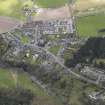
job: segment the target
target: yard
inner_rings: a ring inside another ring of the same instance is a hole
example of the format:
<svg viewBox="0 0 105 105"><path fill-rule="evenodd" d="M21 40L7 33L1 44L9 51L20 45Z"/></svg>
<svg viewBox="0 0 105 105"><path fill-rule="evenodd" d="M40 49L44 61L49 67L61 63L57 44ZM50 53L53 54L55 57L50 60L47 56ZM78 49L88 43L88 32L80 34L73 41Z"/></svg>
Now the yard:
<svg viewBox="0 0 105 105"><path fill-rule="evenodd" d="M60 46L54 46L50 48L49 47L49 51L55 55L57 55L58 52L60 48Z"/></svg>
<svg viewBox="0 0 105 105"><path fill-rule="evenodd" d="M105 14L94 14L96 15L92 15L81 17L77 19L76 18L76 22L77 34L81 37L92 37L96 36L105 35L105 33L98 33L99 30L104 29L105 29Z"/></svg>

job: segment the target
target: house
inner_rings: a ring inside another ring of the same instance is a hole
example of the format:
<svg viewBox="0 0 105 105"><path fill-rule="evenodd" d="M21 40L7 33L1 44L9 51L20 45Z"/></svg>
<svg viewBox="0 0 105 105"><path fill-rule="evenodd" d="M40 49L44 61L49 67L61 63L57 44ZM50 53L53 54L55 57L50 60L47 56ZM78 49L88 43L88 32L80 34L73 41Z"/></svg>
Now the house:
<svg viewBox="0 0 105 105"><path fill-rule="evenodd" d="M88 95L90 99L95 100L100 100L98 99L103 100L105 100L105 91L103 90L96 92L92 92L92 93Z"/></svg>

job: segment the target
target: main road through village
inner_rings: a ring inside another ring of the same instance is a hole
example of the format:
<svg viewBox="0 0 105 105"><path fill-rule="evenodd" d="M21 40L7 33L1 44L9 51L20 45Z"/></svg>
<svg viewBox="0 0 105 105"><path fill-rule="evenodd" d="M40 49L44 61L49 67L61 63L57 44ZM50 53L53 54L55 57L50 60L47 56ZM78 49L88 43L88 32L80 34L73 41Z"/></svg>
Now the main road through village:
<svg viewBox="0 0 105 105"><path fill-rule="evenodd" d="M64 65L60 59L52 53L47 50L46 48L42 48L38 46L34 45L35 46L31 45L30 46L34 48L32 49L37 49L42 50L41 53L42 51L46 52L46 55L49 55L53 60L54 58L54 62L59 64L60 66L66 70L66 72L70 73L79 79L83 80L90 83L97 85L99 85L99 82L91 80L81 75L76 73L72 70Z"/></svg>

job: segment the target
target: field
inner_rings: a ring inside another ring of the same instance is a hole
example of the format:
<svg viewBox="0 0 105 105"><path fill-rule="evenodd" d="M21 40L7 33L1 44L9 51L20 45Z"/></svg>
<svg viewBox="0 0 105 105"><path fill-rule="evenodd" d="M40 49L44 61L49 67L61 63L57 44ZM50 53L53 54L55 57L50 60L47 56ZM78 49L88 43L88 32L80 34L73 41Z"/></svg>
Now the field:
<svg viewBox="0 0 105 105"><path fill-rule="evenodd" d="M23 0L0 0L0 15L3 16L8 16L17 18L23 20L24 18L24 13L23 15L21 10L24 5L32 6L34 4L30 1L32 0L25 0L27 1ZM35 4L42 7L57 7L65 5L65 4L67 0L36 0Z"/></svg>
<svg viewBox="0 0 105 105"><path fill-rule="evenodd" d="M0 0L0 15L3 16L7 16L14 17L20 19L24 18L23 17L20 10L22 6L21 3L18 2L18 0Z"/></svg>
<svg viewBox="0 0 105 105"><path fill-rule="evenodd" d="M7 69L9 70L0 68L0 89L1 87L8 88L14 88L18 86L28 89L35 92L35 94L36 92L38 96L39 94L39 93L43 95L43 91L41 90L40 89L37 85L33 84L27 75L23 73L19 73L12 71L14 70Z"/></svg>
<svg viewBox="0 0 105 105"><path fill-rule="evenodd" d="M25 5L29 5L27 6L32 7L33 4L31 0L0 0L0 16L5 17L13 17L11 18L13 19L9 20L7 19L6 21L6 18L4 19L0 19L0 33L7 31L9 30L7 29L11 29L11 25L14 27L16 26L14 25L16 22L13 18L17 19L23 21L26 19L25 16L25 15L26 14L22 13L22 9ZM43 7L57 7L65 5L65 4L67 0L38 0L35 2L35 6L36 5ZM8 23L12 21L11 20L13 21L13 23L10 23L10 24ZM7 23L7 27L6 25ZM4 22L5 21L7 22Z"/></svg>
<svg viewBox="0 0 105 105"><path fill-rule="evenodd" d="M0 88L13 89L18 88L16 87L21 87L21 88L30 90L34 93L37 98L37 100L35 97L35 104L37 104L37 103L41 105L45 104L46 105L59 105L59 101L55 99L56 98L51 96L49 97L46 92L44 92L42 88L38 85L32 82L28 76L23 72L20 73L15 71L11 69L4 69L0 68Z"/></svg>
<svg viewBox="0 0 105 105"><path fill-rule="evenodd" d="M64 4L67 3L67 0L36 0L36 2L39 6L44 7L49 7L47 8L51 7L49 8L53 7L51 8L62 6L66 5Z"/></svg>
<svg viewBox="0 0 105 105"><path fill-rule="evenodd" d="M105 33L98 33L99 30L104 29L105 29L105 21L104 23L105 18L105 14L104 13L105 9L104 5L105 7L105 0L77 0L74 7L75 7L74 9L79 12L76 13L79 15L79 19L77 16L76 20L76 24L77 34L81 37L88 37L101 36L105 34ZM84 15L86 16L81 16Z"/></svg>
<svg viewBox="0 0 105 105"><path fill-rule="evenodd" d="M25 18L23 12L22 14L22 9L24 5L32 6L32 4L31 0L25 0L27 1L23 0L0 0L0 16L7 16L16 18L20 20L24 20Z"/></svg>
<svg viewBox="0 0 105 105"><path fill-rule="evenodd" d="M72 103L72 105L85 105L84 102L86 99L84 97L84 93L88 95L89 94L96 90L97 89L99 88L93 85L84 86L87 84L84 84L84 83L77 80L74 81L74 86L75 86L72 90L71 96L70 99L70 103ZM78 94L77 95L77 93L78 93Z"/></svg>
<svg viewBox="0 0 105 105"><path fill-rule="evenodd" d="M50 48L49 47L49 51L55 55L57 55L58 52L60 48L60 46L54 46Z"/></svg>
<svg viewBox="0 0 105 105"><path fill-rule="evenodd" d="M0 33L5 32L12 29L20 24L20 23L21 22L16 19L3 16L0 16Z"/></svg>
<svg viewBox="0 0 105 105"><path fill-rule="evenodd" d="M89 8L100 7L105 5L105 0L76 0L75 7L76 10L83 11L89 9Z"/></svg>
<svg viewBox="0 0 105 105"><path fill-rule="evenodd" d="M76 21L77 32L80 37L88 37L95 36L99 36L102 35L98 33L99 30L104 29L105 29L105 14L97 14L95 15L91 15L78 18ZM105 33L101 33L104 34L105 34Z"/></svg>

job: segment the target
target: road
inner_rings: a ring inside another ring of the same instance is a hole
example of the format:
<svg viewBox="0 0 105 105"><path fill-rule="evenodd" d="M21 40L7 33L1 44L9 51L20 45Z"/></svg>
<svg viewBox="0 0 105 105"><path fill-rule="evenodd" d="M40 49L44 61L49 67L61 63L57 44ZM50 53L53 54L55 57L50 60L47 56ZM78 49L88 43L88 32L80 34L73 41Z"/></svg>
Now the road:
<svg viewBox="0 0 105 105"><path fill-rule="evenodd" d="M30 45L31 48L33 48L33 50L37 49L37 51L42 53L45 52L46 52L46 56L47 54L50 58L51 56L51 59L54 59L51 61L55 61L54 62L59 64L60 66L66 70L66 72L70 73L79 79L83 80L90 83L97 85L98 85L100 84L96 81L94 81L85 77L81 75L76 73L69 68L64 65L60 60L59 57L56 56L50 52L45 48L40 47L36 45Z"/></svg>
<svg viewBox="0 0 105 105"><path fill-rule="evenodd" d="M67 72L72 74L78 78L88 82L91 83L95 84L96 86L97 84L97 82L84 77L85 76L82 76L74 72L69 68L68 68L61 62L60 62L59 58L54 55L46 49L44 49L47 53L48 54L52 56L55 60L55 62L59 64L61 66L66 70L67 70Z"/></svg>

